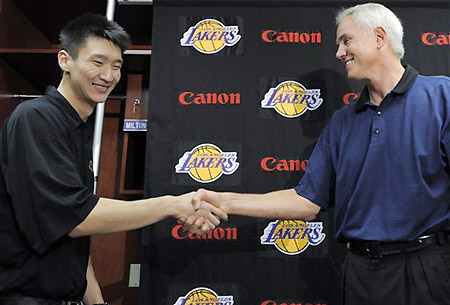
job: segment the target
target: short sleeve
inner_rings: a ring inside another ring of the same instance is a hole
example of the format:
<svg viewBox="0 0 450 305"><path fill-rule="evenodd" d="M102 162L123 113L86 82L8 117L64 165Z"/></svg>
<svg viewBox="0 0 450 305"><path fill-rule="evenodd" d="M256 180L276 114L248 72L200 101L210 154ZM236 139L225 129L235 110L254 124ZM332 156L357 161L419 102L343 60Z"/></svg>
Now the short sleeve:
<svg viewBox="0 0 450 305"><path fill-rule="evenodd" d="M84 220L97 203L98 199L83 183L76 161L75 157L68 144L68 140L60 126L36 107L23 107L10 117L4 131L6 135L7 165L4 169L6 189L10 197L15 217L21 231L33 249L40 254L45 252L50 245L69 232Z"/></svg>
<svg viewBox="0 0 450 305"><path fill-rule="evenodd" d="M322 132L310 158L305 173L303 177L295 188L297 194L309 200L320 207L324 210L334 205L334 192L336 176L333 164L332 152L330 142L332 138L331 131L335 129L331 127L335 115Z"/></svg>

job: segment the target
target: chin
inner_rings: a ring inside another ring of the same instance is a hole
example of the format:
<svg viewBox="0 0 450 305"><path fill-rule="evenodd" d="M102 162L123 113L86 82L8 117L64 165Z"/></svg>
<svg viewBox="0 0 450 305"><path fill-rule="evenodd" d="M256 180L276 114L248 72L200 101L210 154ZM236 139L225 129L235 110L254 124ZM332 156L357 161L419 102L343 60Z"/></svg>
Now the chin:
<svg viewBox="0 0 450 305"><path fill-rule="evenodd" d="M360 76L355 73L353 73L347 72L347 78L350 79L357 80L361 80L364 78Z"/></svg>
<svg viewBox="0 0 450 305"><path fill-rule="evenodd" d="M109 95L109 92L108 94L104 94L100 95L91 96L91 101L97 104L100 103L102 103L106 101Z"/></svg>
<svg viewBox="0 0 450 305"><path fill-rule="evenodd" d="M92 101L96 104L104 103L107 99L107 97L106 97L102 99L95 99Z"/></svg>

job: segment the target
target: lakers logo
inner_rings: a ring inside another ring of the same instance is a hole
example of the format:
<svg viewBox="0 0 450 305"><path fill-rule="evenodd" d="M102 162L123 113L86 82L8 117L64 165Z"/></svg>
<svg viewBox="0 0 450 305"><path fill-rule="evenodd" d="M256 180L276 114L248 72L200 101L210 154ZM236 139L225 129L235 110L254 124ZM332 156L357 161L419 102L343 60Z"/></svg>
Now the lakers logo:
<svg viewBox="0 0 450 305"><path fill-rule="evenodd" d="M218 296L216 292L208 288L200 287L201 288L196 288L190 291L187 295L183 297L179 297L174 305L230 305L234 304L233 296Z"/></svg>
<svg viewBox="0 0 450 305"><path fill-rule="evenodd" d="M239 165L237 161L237 152L222 152L220 148L212 144L200 144L190 151L184 153L175 167L175 173L188 173L193 180L202 183L210 183L220 178L222 174L229 175L233 174L238 169Z"/></svg>
<svg viewBox="0 0 450 305"><path fill-rule="evenodd" d="M323 100L320 96L320 89L307 89L301 84L295 81L284 81L275 88L272 88L266 93L264 98L261 102L261 108L272 108L276 110L276 112L285 117L290 118L295 118L300 116L308 110L315 110L322 104Z"/></svg>
<svg viewBox="0 0 450 305"><path fill-rule="evenodd" d="M296 255L306 250L309 245L316 246L322 242L325 238L326 234L322 232L323 226L322 222L306 222L295 220L279 220L270 223L265 229L262 237L261 235L261 244L266 245L273 245L281 252L288 255Z"/></svg>
<svg viewBox="0 0 450 305"><path fill-rule="evenodd" d="M188 29L184 34L182 39L180 39L181 46L193 47L198 51L205 54L211 54L219 52L226 46L233 46L240 40L241 36L238 34L239 30L238 26L226 26L214 19L204 19Z"/></svg>

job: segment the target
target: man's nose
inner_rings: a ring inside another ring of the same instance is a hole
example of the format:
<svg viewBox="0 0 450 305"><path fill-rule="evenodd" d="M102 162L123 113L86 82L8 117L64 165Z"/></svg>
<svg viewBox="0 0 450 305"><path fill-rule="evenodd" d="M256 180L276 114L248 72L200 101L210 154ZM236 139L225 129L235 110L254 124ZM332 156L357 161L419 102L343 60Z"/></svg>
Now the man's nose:
<svg viewBox="0 0 450 305"><path fill-rule="evenodd" d="M112 82L114 78L113 69L111 67L107 66L105 66L102 70L100 74L100 78L106 82Z"/></svg>
<svg viewBox="0 0 450 305"><path fill-rule="evenodd" d="M341 59L344 58L346 53L345 50L344 46L341 44L339 44L335 55L337 59Z"/></svg>

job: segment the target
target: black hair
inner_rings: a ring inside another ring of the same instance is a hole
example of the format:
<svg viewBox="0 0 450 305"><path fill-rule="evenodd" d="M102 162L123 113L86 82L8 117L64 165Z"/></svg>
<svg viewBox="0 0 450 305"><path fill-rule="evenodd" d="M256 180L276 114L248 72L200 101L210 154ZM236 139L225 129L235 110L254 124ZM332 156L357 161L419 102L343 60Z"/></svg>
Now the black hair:
<svg viewBox="0 0 450 305"><path fill-rule="evenodd" d="M80 49L89 37L96 37L103 38L115 44L121 49L122 53L130 47L131 41L129 35L120 25L113 21L109 20L104 16L96 14L85 14L72 20L62 29L59 36L60 42L60 49L68 52L73 58L77 58L79 49Z"/></svg>

